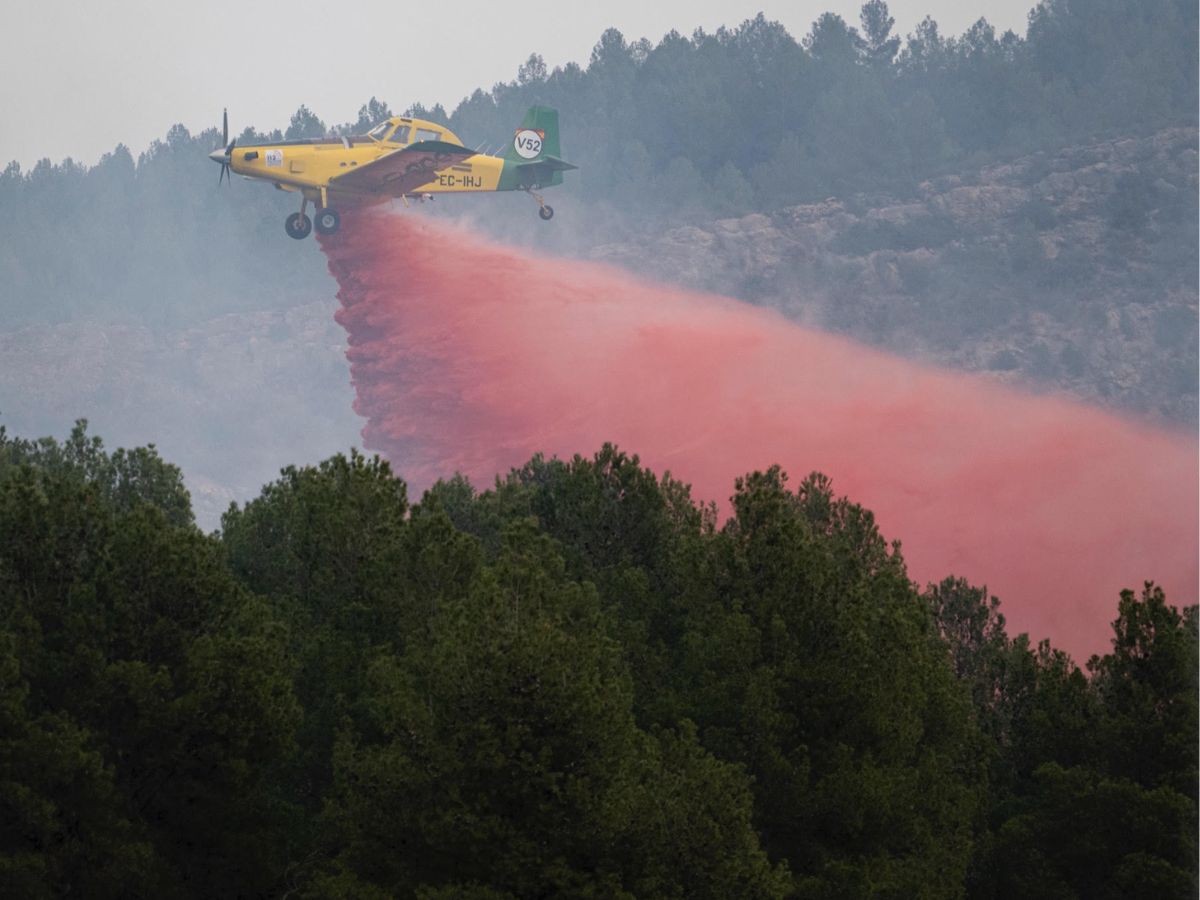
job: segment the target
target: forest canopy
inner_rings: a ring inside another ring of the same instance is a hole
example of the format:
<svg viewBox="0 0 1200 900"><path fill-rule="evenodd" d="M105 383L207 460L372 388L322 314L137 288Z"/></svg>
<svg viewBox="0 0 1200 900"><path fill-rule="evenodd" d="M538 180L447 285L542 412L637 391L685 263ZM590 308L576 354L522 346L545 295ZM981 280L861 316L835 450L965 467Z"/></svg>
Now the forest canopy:
<svg viewBox="0 0 1200 900"><path fill-rule="evenodd" d="M1047 643L1007 634L998 599L954 576L920 590L908 578L900 548L881 537L871 515L815 473L794 486L778 467L737 480L727 521L692 501L687 487L612 446L568 461L537 457L480 491L459 476L437 484L416 502L385 462L356 453L285 470L252 501L230 507L217 533L194 527L180 471L149 447L111 453L79 423L65 442L0 436L0 880L6 896L301 897L1190 897L1197 891L1197 607L1177 610L1154 585L1119 593L1111 651L1080 666Z"/></svg>

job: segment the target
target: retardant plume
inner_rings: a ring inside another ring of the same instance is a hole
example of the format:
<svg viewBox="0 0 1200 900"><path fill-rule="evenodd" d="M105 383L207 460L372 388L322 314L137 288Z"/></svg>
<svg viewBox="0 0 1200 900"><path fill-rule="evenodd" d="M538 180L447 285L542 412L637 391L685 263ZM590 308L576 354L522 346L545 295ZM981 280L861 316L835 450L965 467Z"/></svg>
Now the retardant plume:
<svg viewBox="0 0 1200 900"><path fill-rule="evenodd" d="M639 454L646 465L692 483L694 497L727 502L737 475L779 462L796 481L814 469L833 477L835 489L874 511L886 537L901 539L911 578L921 583L960 574L1000 595L1011 633L1027 630L1080 657L1107 650L1118 591L1154 578L1178 605L1195 602L1197 578L1197 449L1194 441L1057 398L1024 395L966 375L934 370L795 324L774 312L722 298L652 284L600 265L534 256L489 242L468 231L416 217L364 214L346 217L339 235L322 241L340 288L337 318L349 333L349 357L366 447L382 452L417 489L460 470L481 486L537 452L563 457L594 452L606 440Z"/></svg>

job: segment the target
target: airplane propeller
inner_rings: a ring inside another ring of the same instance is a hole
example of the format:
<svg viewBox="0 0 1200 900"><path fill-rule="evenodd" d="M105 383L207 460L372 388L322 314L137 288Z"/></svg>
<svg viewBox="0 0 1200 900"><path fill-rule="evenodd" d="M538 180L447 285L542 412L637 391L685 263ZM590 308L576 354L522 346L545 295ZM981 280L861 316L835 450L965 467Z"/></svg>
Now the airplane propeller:
<svg viewBox="0 0 1200 900"><path fill-rule="evenodd" d="M236 143L236 136L233 140L229 140L228 127L228 119L227 108L223 112L223 122L222 139L223 149L214 151L209 154L209 158L221 165L218 181L219 187L223 179L231 180L230 169L231 155Z"/></svg>

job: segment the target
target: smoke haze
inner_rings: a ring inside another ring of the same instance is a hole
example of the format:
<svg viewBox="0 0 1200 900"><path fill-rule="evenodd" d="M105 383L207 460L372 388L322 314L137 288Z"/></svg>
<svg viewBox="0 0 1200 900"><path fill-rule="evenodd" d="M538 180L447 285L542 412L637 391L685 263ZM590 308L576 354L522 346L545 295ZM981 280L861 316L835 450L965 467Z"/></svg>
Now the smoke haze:
<svg viewBox="0 0 1200 900"><path fill-rule="evenodd" d="M644 464L692 483L695 498L717 501L726 512L735 476L779 462L796 482L813 469L831 476L836 490L874 511L885 537L902 540L910 576L921 583L959 574L999 595L1011 630L1046 638L1080 658L1106 649L1116 592L1154 578L1179 605L1195 602L1197 575L1197 450L1193 440L1060 399L1021 394L972 377L926 368L793 323L776 313L723 298L650 284L604 266L535 256L496 245L460 228L416 217L364 214L345 217L340 234L322 241L342 302L336 318L349 334L349 357L365 445L384 454L417 490L459 470L481 486L537 452L564 457L592 453L608 440L640 455Z"/></svg>

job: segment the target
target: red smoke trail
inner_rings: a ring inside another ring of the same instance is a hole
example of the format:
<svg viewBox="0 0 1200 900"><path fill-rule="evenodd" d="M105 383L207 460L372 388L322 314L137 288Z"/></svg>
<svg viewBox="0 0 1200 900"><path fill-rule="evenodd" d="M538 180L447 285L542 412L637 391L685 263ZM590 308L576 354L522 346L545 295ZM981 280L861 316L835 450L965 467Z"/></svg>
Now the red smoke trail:
<svg viewBox="0 0 1200 900"><path fill-rule="evenodd" d="M345 328L365 445L384 453L417 489L459 470L481 486L538 451L563 457L594 452L606 439L640 455L646 465L692 483L694 497L727 501L737 475L778 462L797 480L815 469L833 477L835 489L874 511L886 536L902 539L911 577L922 583L957 573L999 595L1012 632L1027 630L1081 657L1107 650L1118 591L1154 578L1178 606L1196 601L1198 454L1195 442L1059 399L1023 395L968 376L926 368L790 322L776 313L725 299L647 283L600 265L536 257L487 242L475 234L421 219L369 214L346 218L339 236L323 241L342 304L336 318Z"/></svg>

